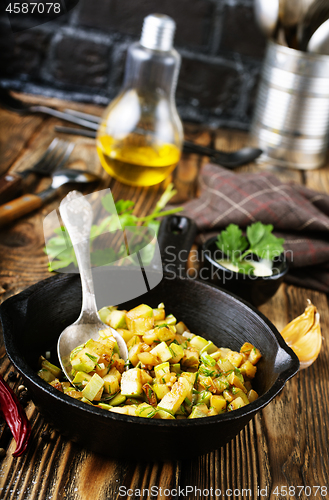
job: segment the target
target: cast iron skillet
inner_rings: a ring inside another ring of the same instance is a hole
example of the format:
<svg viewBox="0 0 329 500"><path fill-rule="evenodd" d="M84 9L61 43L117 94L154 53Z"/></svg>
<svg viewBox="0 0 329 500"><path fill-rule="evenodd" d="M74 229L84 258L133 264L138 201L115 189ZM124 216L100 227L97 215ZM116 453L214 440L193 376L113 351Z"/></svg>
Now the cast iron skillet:
<svg viewBox="0 0 329 500"><path fill-rule="evenodd" d="M265 406L283 389L285 382L295 374L299 367L298 359L271 323L255 309L245 302L217 287L203 282L174 275L179 261L169 263L168 252L163 251L164 269L164 279L152 290L122 306L128 309L144 302L155 307L161 302L165 303L167 313L172 313L187 324L193 333L204 335L217 345L238 350L245 341L249 341L259 348L263 356L259 363L254 385L260 396L255 402L232 412L206 418L173 421L149 419L122 415L95 408L66 396L43 381L36 375L38 355L50 349L54 353L57 339L62 330L77 318L81 304L81 289L78 275L58 275L42 281L4 302L0 308L0 316L3 326L5 344L9 357L22 375L36 405L48 421L66 437L96 452L119 458L156 459L190 458L221 447L231 440L261 408ZM164 249L169 245L177 251L189 249L196 233L194 225L189 219L174 216L165 220L162 224L159 236L160 248ZM118 280L128 280L132 269L112 268L111 276Z"/></svg>

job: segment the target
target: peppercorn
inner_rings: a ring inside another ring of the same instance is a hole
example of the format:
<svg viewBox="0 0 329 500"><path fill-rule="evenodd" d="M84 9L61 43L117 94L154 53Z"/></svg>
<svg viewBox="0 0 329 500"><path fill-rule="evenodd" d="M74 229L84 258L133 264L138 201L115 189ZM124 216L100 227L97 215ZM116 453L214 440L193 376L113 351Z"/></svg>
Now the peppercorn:
<svg viewBox="0 0 329 500"><path fill-rule="evenodd" d="M15 381L16 381L17 377L17 374L15 372L11 371L8 375L8 380L12 382Z"/></svg>
<svg viewBox="0 0 329 500"><path fill-rule="evenodd" d="M43 441L48 442L50 441L51 435L49 431L47 430L46 430L41 433L41 437Z"/></svg>

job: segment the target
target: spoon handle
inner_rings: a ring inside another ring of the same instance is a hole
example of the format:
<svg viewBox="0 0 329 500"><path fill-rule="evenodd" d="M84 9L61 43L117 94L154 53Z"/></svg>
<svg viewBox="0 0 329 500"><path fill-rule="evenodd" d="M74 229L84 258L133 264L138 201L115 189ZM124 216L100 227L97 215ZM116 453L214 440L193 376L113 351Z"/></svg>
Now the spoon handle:
<svg viewBox="0 0 329 500"><path fill-rule="evenodd" d="M86 323L93 322L99 320L94 292L93 280L91 268L90 255L90 234L93 218L93 214L92 207L83 195L76 191L70 191L66 197L62 201L59 208L61 216L72 242L77 260L81 279L82 291L82 308L79 319Z"/></svg>

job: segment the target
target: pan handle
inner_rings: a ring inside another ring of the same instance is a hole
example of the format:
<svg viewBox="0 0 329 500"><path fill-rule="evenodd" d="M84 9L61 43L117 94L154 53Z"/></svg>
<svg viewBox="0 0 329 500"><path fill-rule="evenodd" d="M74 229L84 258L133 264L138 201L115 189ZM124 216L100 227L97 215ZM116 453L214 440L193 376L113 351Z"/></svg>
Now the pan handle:
<svg viewBox="0 0 329 500"><path fill-rule="evenodd" d="M160 226L158 236L158 242L161 254L163 268L164 272L181 276L186 274L186 268L189 252L197 234L197 227L194 221L187 217L176 215L172 215L163 219Z"/></svg>

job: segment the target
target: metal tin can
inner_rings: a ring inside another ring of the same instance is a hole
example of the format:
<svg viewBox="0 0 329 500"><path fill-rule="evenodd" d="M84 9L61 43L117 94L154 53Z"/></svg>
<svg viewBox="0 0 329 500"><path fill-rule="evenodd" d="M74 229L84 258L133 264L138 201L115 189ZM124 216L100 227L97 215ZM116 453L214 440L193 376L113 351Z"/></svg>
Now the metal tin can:
<svg viewBox="0 0 329 500"><path fill-rule="evenodd" d="M328 143L329 121L329 56L314 54L295 50L269 41L262 70L250 132L251 143L265 151L259 160L269 161L277 166L301 169L314 169L324 165Z"/></svg>

